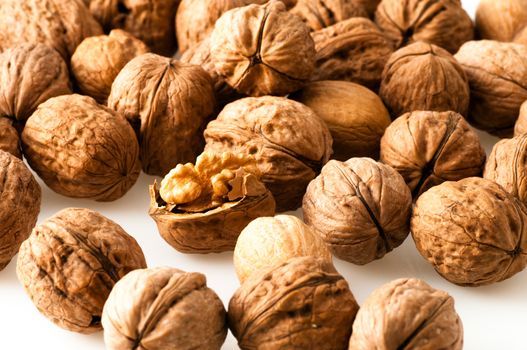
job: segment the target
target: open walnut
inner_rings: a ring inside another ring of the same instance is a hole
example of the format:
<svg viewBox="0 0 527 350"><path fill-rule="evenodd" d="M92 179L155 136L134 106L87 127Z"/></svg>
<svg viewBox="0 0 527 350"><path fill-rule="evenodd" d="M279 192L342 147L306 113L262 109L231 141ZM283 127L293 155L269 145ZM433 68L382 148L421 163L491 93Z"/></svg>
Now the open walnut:
<svg viewBox="0 0 527 350"><path fill-rule="evenodd" d="M311 30L316 31L353 17L368 17L368 12L366 8L361 5L358 1L352 0L298 0L295 6L289 11L292 13L300 17L307 25Z"/></svg>
<svg viewBox="0 0 527 350"><path fill-rule="evenodd" d="M441 47L454 54L463 43L473 39L473 24L471 19L462 7L460 0L382 0L378 6L375 15L375 21L389 39L393 41L397 48L416 42L421 41L433 44Z"/></svg>
<svg viewBox="0 0 527 350"><path fill-rule="evenodd" d="M4 117L0 117L0 150L10 153L15 156L21 159L22 155L19 135L13 124L12 120Z"/></svg>
<svg viewBox="0 0 527 350"><path fill-rule="evenodd" d="M101 317L104 304L112 288L117 281L132 270L146 267L144 255L137 242L118 225L95 211L77 208L68 208L59 212L36 227L30 236L21 246L17 263L17 272L18 278L35 305L42 314L62 328L81 333L92 333L101 329Z"/></svg>
<svg viewBox="0 0 527 350"><path fill-rule="evenodd" d="M200 273L189 273L169 267L133 270L122 278L113 288L103 309L102 320L106 350L138 349L190 350L195 349L220 350L227 334L226 313L223 304L214 291L207 287L205 276Z"/></svg>
<svg viewBox="0 0 527 350"><path fill-rule="evenodd" d="M476 12L476 28L477 32L482 39L489 39L507 42L512 41L519 32L527 26L527 2L524 0L480 0Z"/></svg>
<svg viewBox="0 0 527 350"><path fill-rule="evenodd" d="M454 307L454 300L448 293L433 288L423 281L412 278L401 278L388 283L378 288L371 293L361 306L353 325L353 331L349 344L349 350L392 349L438 349L461 350L463 346L463 328L461 320Z"/></svg>
<svg viewBox="0 0 527 350"><path fill-rule="evenodd" d="M312 33L316 50L316 67L311 80L346 80L358 83L374 90L378 90L383 70L393 50L392 44L384 35L373 22L365 18L352 18Z"/></svg>
<svg viewBox="0 0 527 350"><path fill-rule="evenodd" d="M196 164L179 164L165 176L158 191L156 184L150 187L151 204L149 214L156 222L161 236L172 246L179 251L187 253L202 253L219 252L234 249L238 236L244 227L254 219L260 216L274 215L275 203L271 194L259 179L259 172L254 158L241 154L226 153L218 154L205 152L196 159Z"/></svg>
<svg viewBox="0 0 527 350"><path fill-rule="evenodd" d="M514 136L519 136L523 134L527 133L527 100L521 105L519 116L515 124L514 132Z"/></svg>
<svg viewBox="0 0 527 350"><path fill-rule="evenodd" d="M451 282L465 286L476 286L489 284L504 280L523 270L527 263L527 209L519 200L508 193L499 185L487 179L473 177L454 182L446 182L429 190L421 195L415 205L411 221L411 232L418 250L422 256L430 262L438 273Z"/></svg>

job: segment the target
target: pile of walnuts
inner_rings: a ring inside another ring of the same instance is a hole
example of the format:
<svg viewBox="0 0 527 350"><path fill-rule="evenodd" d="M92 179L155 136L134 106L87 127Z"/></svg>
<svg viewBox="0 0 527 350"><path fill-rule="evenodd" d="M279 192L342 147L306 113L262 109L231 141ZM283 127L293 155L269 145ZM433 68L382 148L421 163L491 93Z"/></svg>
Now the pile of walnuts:
<svg viewBox="0 0 527 350"><path fill-rule="evenodd" d="M460 286L479 286L501 281L523 270L527 264L527 13L525 0L481 0L474 23L457 0L1 0L0 9L0 270L18 253L16 275L39 311L59 327L88 334L103 329L107 349L220 349L230 328L242 349L365 349L434 348L462 349L463 327L452 297L415 278L397 279L375 290L360 308L346 280L334 269L332 256L361 266L384 257L411 236L419 253L447 280ZM36 225L41 203L41 188L33 172L52 190L64 196L109 202L123 198L142 172L159 177L150 187L150 214L166 242L182 253L233 252L233 264L241 284L226 308L201 274L170 267L148 267L140 245L116 223L93 210L68 207ZM474 127L502 138L487 157ZM275 214L302 208L303 218Z"/></svg>

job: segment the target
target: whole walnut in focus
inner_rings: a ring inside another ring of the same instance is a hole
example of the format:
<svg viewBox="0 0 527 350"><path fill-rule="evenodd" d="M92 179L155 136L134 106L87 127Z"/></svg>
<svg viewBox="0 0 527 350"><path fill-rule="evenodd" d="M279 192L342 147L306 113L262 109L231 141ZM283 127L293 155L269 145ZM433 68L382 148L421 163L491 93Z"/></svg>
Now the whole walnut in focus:
<svg viewBox="0 0 527 350"><path fill-rule="evenodd" d="M411 221L411 232L420 254L432 264L438 273L451 282L462 286L476 286L489 284L504 280L523 270L527 263L527 210L520 201L508 193L499 185L489 180L473 177L454 182L446 182L429 190L421 195L415 205Z"/></svg>
<svg viewBox="0 0 527 350"><path fill-rule="evenodd" d="M140 149L140 155L144 172L151 175L163 176L178 164L193 161L203 148L203 140L202 131L214 109L214 93L209 75L200 67L179 62L176 60L153 54L144 54L133 59L123 68L114 81L108 101L108 106L128 119L138 134Z"/></svg>
<svg viewBox="0 0 527 350"><path fill-rule="evenodd" d="M392 349L440 349L461 350L463 346L463 326L461 320L454 307L454 300L448 293L433 288L423 281L412 278L401 278L388 283L374 290L367 298L357 314L349 344L349 350Z"/></svg>
<svg viewBox="0 0 527 350"><path fill-rule="evenodd" d="M507 42L512 41L519 32L527 26L527 0L480 0L476 13L476 31L482 39L489 39Z"/></svg>
<svg viewBox="0 0 527 350"><path fill-rule="evenodd" d="M346 348L352 329L352 325L359 307L344 278L336 271L331 262L310 257L299 257L270 268L260 274L256 274L244 282L230 300L228 313L229 323L233 335L237 338L239 347L243 350L264 347L268 349L311 349L340 350Z"/></svg>
<svg viewBox="0 0 527 350"><path fill-rule="evenodd" d="M419 42L397 50L390 58L383 71L381 85L379 94L390 111L393 119L405 113L421 110L434 111L454 111L467 116L470 99L470 90L468 81L462 67L451 54L437 46Z"/></svg>
<svg viewBox="0 0 527 350"><path fill-rule="evenodd" d="M70 83L68 67L58 52L46 45L38 44L22 44L6 50L0 54L0 96L4 96L0 101L0 117L8 117L16 120L23 124L32 114L40 104L53 97L72 93Z"/></svg>
<svg viewBox="0 0 527 350"><path fill-rule="evenodd" d="M90 36L103 34L101 27L91 15L82 0L1 0L0 6L0 51L22 44L31 43L43 43L59 52L63 59L68 61L72 54L83 39ZM53 64L46 68L52 70Z"/></svg>
<svg viewBox="0 0 527 350"><path fill-rule="evenodd" d="M374 90L378 90L381 80L383 70L393 50L392 44L384 35L373 22L365 18L352 18L312 33L316 50L316 67L311 80L346 80L358 83Z"/></svg>
<svg viewBox="0 0 527 350"><path fill-rule="evenodd" d="M473 24L471 19L462 7L460 0L382 0L378 6L375 15L375 21L388 38L393 41L397 48L419 41L425 42L439 46L454 54L465 41L473 40Z"/></svg>
<svg viewBox="0 0 527 350"><path fill-rule="evenodd" d="M42 314L62 328L81 333L92 333L101 329L101 317L104 304L112 288L117 281L132 270L146 267L145 259L141 249L133 237L129 236L120 226L95 211L77 208L68 208L59 212L36 227L20 248L17 264L17 272L18 278L35 305Z"/></svg>
<svg viewBox="0 0 527 350"><path fill-rule="evenodd" d="M368 13L367 9L353 0L298 0L296 5L289 11L292 13L300 17L307 25L311 30L316 31L353 17L368 17Z"/></svg>
<svg viewBox="0 0 527 350"><path fill-rule="evenodd" d="M514 136L519 136L525 133L527 133L527 100L521 105L519 116L515 124L514 132Z"/></svg>
<svg viewBox="0 0 527 350"><path fill-rule="evenodd" d="M391 121L390 116L379 96L363 86L345 81L320 81L311 83L301 90L291 95L291 98L304 104L313 110L327 124L333 139L333 153L332 158L344 161L350 158L363 156L377 159L379 155L381 137Z"/></svg>
<svg viewBox="0 0 527 350"><path fill-rule="evenodd" d="M4 269L18 251L20 246L25 239L27 239L36 223L40 211L41 197L41 189L37 182L30 171L22 161L9 153L0 150L0 259L0 270Z"/></svg>
<svg viewBox="0 0 527 350"><path fill-rule="evenodd" d="M22 134L23 149L25 157L32 168L52 190L69 197L94 199L100 201L111 201L122 197L136 181L140 173L139 148L133 130L125 119L104 106L99 105L90 97L78 95L65 95L49 99L40 105L36 111L28 120Z"/></svg>
<svg viewBox="0 0 527 350"><path fill-rule="evenodd" d="M75 78L78 87L81 93L93 97L101 104L105 104L110 93L112 84L115 78L124 66L135 57L148 52L149 50L145 44L130 34L122 30L117 29L111 31L109 35L105 35L90 37L84 40L77 48L71 59L71 66L72 74Z"/></svg>
<svg viewBox="0 0 527 350"><path fill-rule="evenodd" d="M470 84L470 105L468 119L471 124L478 128L500 137L509 137L513 132L513 128L517 118L521 104L527 99L527 87L525 83L527 79L527 46L511 43L505 43L494 41L483 40L469 42L463 45L455 57L463 68Z"/></svg>
<svg viewBox="0 0 527 350"><path fill-rule="evenodd" d="M310 78L314 68L315 56L315 48L307 26L302 22L300 18L286 11L284 4L279 1L272 0L264 5L252 5L233 9L225 13L217 21L211 37L211 53L217 73L223 77L227 83L241 93L253 96L272 95L285 95L302 87Z"/></svg>
<svg viewBox="0 0 527 350"><path fill-rule="evenodd" d="M223 304L215 292L207 287L205 276L200 273L187 273L177 269L168 267L133 270L115 284L103 308L102 321L106 348L110 350L139 349L188 350L194 349L220 350L227 334L226 315Z"/></svg>
<svg viewBox="0 0 527 350"><path fill-rule="evenodd" d="M324 164L329 160L332 150L332 140L329 130L322 120L310 109L303 104L281 97L264 96L256 98L250 97L238 100L226 106L216 119L210 122L204 132L206 143L205 150L218 153L227 152L241 153L255 156L261 175L262 181L273 194L277 205L277 211L294 210L300 206L303 195L308 184L318 173Z"/></svg>
<svg viewBox="0 0 527 350"><path fill-rule="evenodd" d="M12 123L12 120L4 117L0 117L0 150L7 152L21 159L22 159L21 145L19 135Z"/></svg>
<svg viewBox="0 0 527 350"><path fill-rule="evenodd" d="M125 30L148 45L154 53L170 56L176 51L175 25L174 20L180 0L91 0L89 8L94 17L99 21L107 33L116 28Z"/></svg>
<svg viewBox="0 0 527 350"><path fill-rule="evenodd" d="M368 158L352 158L345 162L332 160L323 167L321 174L310 183L303 199L303 207L304 221L318 232L334 254L341 259L357 264L362 265L381 258L387 253L402 244L408 234L412 200L411 194L402 177L393 168Z"/></svg>
<svg viewBox="0 0 527 350"><path fill-rule="evenodd" d="M412 113L408 113L395 120L387 129L381 140L381 153L380 158L382 162L391 166L401 174L412 192L415 199L428 189L445 181L453 181L468 177L481 175L485 162L485 152L482 146L478 135L459 114L452 112L441 112L417 111Z"/></svg>

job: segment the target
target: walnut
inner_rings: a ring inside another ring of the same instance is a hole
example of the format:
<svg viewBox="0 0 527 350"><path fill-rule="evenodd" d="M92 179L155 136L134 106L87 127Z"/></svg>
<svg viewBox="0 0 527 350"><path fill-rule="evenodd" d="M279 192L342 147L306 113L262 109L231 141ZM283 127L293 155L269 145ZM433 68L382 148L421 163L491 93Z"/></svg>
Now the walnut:
<svg viewBox="0 0 527 350"><path fill-rule="evenodd" d="M388 283L374 290L365 301L357 314L349 344L349 350L384 349L442 349L461 350L463 346L463 328L461 320L454 307L454 300L448 293L433 288L423 281L412 278L401 278Z"/></svg>
<svg viewBox="0 0 527 350"><path fill-rule="evenodd" d="M378 90L381 80L383 69L393 51L392 45L374 23L365 18L352 18L312 33L316 49L316 67L311 80L346 80L358 83L374 90Z"/></svg>
<svg viewBox="0 0 527 350"><path fill-rule="evenodd" d="M460 115L454 112L440 112L419 111L411 113L407 113L393 122L387 129L381 140L381 161L397 170L403 176L412 193L415 199L428 189L445 181L453 181L468 177L481 175L485 161L485 152L476 133Z"/></svg>
<svg viewBox="0 0 527 350"><path fill-rule="evenodd" d="M469 42L463 45L455 57L464 69L470 84L470 106L469 121L476 127L498 136L507 137L512 134L514 125L517 118L521 104L527 99L527 88L524 83L527 79L527 46L510 43L483 40Z"/></svg>
<svg viewBox="0 0 527 350"><path fill-rule="evenodd" d="M507 42L512 41L517 34L527 25L527 8L525 0L481 0L478 5L476 13L476 31L482 39L489 39Z"/></svg>
<svg viewBox="0 0 527 350"><path fill-rule="evenodd" d="M353 17L368 17L368 10L353 0L298 0L296 5L289 11L292 13L300 17L307 25L311 30L316 31Z"/></svg>
<svg viewBox="0 0 527 350"><path fill-rule="evenodd" d="M454 182L446 182L429 190L419 197L415 205L411 221L411 232L418 250L434 267L438 273L451 282L462 286L476 286L489 284L507 279L523 269L527 263L527 222L527 210L520 201L508 193L499 185L490 180L473 177Z"/></svg>
<svg viewBox="0 0 527 350"><path fill-rule="evenodd" d="M236 338L241 349L254 349L264 347L268 349L345 349L352 330L352 323L359 308L344 278L337 272L329 261L308 257L298 257L270 268L260 274L256 274L244 282L230 300L228 314L231 331Z"/></svg>
<svg viewBox="0 0 527 350"><path fill-rule="evenodd" d="M91 97L76 95L65 95L50 99L42 104L28 120L22 134L23 150L29 164L51 189L65 196L81 198L89 198L101 201L110 201L122 197L136 181L140 171L140 163L138 158L139 148L133 130L125 119L104 106L98 105Z"/></svg>
<svg viewBox="0 0 527 350"><path fill-rule="evenodd" d="M366 9L367 12L369 17L373 17L378 5L381 1L382 0L353 0L355 4L362 7Z"/></svg>
<svg viewBox="0 0 527 350"><path fill-rule="evenodd" d="M35 226L40 209L41 199L41 189L32 174L22 161L9 153L0 150L0 250L0 270L4 269L18 251L21 244L30 234L33 227Z"/></svg>
<svg viewBox="0 0 527 350"><path fill-rule="evenodd" d="M102 30L97 22L91 15L82 0L2 0L0 6L0 45L0 52L10 47L27 43L43 43L59 52L64 60L68 61L76 48L85 37L102 34ZM47 69L51 70L56 67L50 65Z"/></svg>
<svg viewBox="0 0 527 350"><path fill-rule="evenodd" d="M277 204L277 211L293 210L300 206L302 197L308 184L318 173L324 164L329 160L332 150L332 138L326 125L312 110L300 103L281 97L264 96L255 98L251 97L238 100L226 106L216 119L210 122L204 132L206 143L205 150L219 153L228 151L253 155L262 174L261 179L268 189L272 192Z"/></svg>
<svg viewBox="0 0 527 350"><path fill-rule="evenodd" d="M473 40L473 24L471 19L462 7L460 0L382 0L378 6L375 15L375 21L389 39L393 41L396 47L401 47L414 42L423 41L439 46L454 54L465 41Z"/></svg>
<svg viewBox="0 0 527 350"><path fill-rule="evenodd" d="M243 154L224 153L220 154L205 152L196 159L196 164L178 164L163 180L158 191L156 184L150 187L151 204L149 213L156 222L161 236L172 246L179 251L187 253L206 253L233 250L238 236L244 227L256 217L275 214L275 203L272 195L259 180L259 172L254 158Z"/></svg>
<svg viewBox="0 0 527 350"><path fill-rule="evenodd" d="M71 59L71 70L80 91L84 94L93 97L101 104L105 104L110 93L111 87L115 78L124 66L133 58L149 51L148 47L141 41L130 34L122 30L117 29L111 31L109 35L96 36L85 39L77 48Z"/></svg>
<svg viewBox="0 0 527 350"><path fill-rule="evenodd" d="M159 267L132 271L122 278L113 288L103 309L102 320L106 348L110 350L135 349L191 349L220 350L227 334L226 315L223 304L215 292L207 287L205 275L198 273L188 273L171 267Z"/></svg>
<svg viewBox="0 0 527 350"><path fill-rule="evenodd" d="M0 117L0 150L10 153L18 158L22 159L22 155L19 135L12 123L12 120L8 119L9 118Z"/></svg>
<svg viewBox="0 0 527 350"><path fill-rule="evenodd" d="M300 88L311 78L311 74L314 68L315 50L313 41L309 34L309 30L300 18L286 11L284 4L279 1L272 0L264 5L251 5L230 10L220 17L216 24L211 37L211 53L217 73L224 78L228 84L235 88L238 92L252 96L273 95L285 95Z"/></svg>
<svg viewBox="0 0 527 350"><path fill-rule="evenodd" d="M310 107L318 116L322 118L330 130L333 140L333 158L344 161L350 158L364 156L374 158L379 158L380 140L391 121L390 116L382 101L375 93L360 85L343 81L321 81L311 83L301 90L291 95L290 97Z"/></svg>
<svg viewBox="0 0 527 350"><path fill-rule="evenodd" d="M513 42L520 44L527 45L527 23L526 26L521 30L517 33L513 39Z"/></svg>
<svg viewBox="0 0 527 350"><path fill-rule="evenodd" d="M519 116L516 122L514 130L514 136L519 136L525 133L527 133L527 99L521 106Z"/></svg>
<svg viewBox="0 0 527 350"><path fill-rule="evenodd" d="M390 58L384 69L379 93L394 118L398 117L404 113L420 110L439 111L454 111L466 116L468 112L470 92L468 80L461 65L446 51L437 46L421 42L417 42L395 52Z"/></svg>
<svg viewBox="0 0 527 350"><path fill-rule="evenodd" d="M175 52L176 48L175 27L174 20L180 0L91 0L89 8L94 17L101 23L105 31L108 32L115 28L122 29L128 32L145 43L156 53L169 56Z"/></svg>
<svg viewBox="0 0 527 350"><path fill-rule="evenodd" d="M6 50L0 54L0 96L4 96L0 101L0 117L9 117L15 119L23 124L32 114L40 104L53 97L72 93L70 83L68 67L57 51L43 44L22 44Z"/></svg>
<svg viewBox="0 0 527 350"><path fill-rule="evenodd" d="M233 257L235 270L239 280L243 283L250 276L267 268L284 262L295 257L312 256L332 262L332 257L325 243L316 232L298 218L290 215L278 215L274 217L263 217L255 219L244 228L237 241Z"/></svg>
<svg viewBox="0 0 527 350"><path fill-rule="evenodd" d="M68 330L83 333L91 333L101 329L101 317L104 304L114 284L127 273L134 269L147 267L141 249L133 237L129 236L120 226L96 212L88 209L68 208L59 212L36 227L20 248L17 264L17 276L28 294L39 311L57 325Z"/></svg>

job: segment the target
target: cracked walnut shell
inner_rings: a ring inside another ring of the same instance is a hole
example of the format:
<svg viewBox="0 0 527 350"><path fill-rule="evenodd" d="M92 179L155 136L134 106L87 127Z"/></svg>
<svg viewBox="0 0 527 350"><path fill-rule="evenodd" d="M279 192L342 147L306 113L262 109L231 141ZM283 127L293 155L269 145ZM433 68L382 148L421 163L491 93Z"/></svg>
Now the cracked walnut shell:
<svg viewBox="0 0 527 350"><path fill-rule="evenodd" d="M359 307L344 278L336 271L331 262L310 257L299 257L270 268L260 274L256 274L244 282L230 300L228 314L230 328L242 350L259 348L274 349L321 349L330 350L345 349L351 333L353 321Z"/></svg>
<svg viewBox="0 0 527 350"><path fill-rule="evenodd" d="M220 349L227 334L226 313L223 304L214 291L207 287L205 276L200 273L188 273L174 268L164 267L134 270L115 284L103 308L102 321L106 348L110 350L139 349L189 350L193 349L214 350Z"/></svg>
<svg viewBox="0 0 527 350"><path fill-rule="evenodd" d="M415 205L411 221L411 232L418 250L422 256L430 262L438 273L450 282L464 286L477 286L489 284L504 280L523 270L527 262L527 209L520 201L508 193L499 185L489 180L473 177L454 182L446 182L429 190L419 197Z"/></svg>
<svg viewBox="0 0 527 350"><path fill-rule="evenodd" d="M18 132L13 125L12 120L4 117L0 117L0 150L10 153L18 158L22 159L22 156L20 140Z"/></svg>
<svg viewBox="0 0 527 350"><path fill-rule="evenodd" d="M388 283L374 290L363 303L356 317L353 327L353 331L349 344L349 350L390 349L440 349L461 350L463 346L463 326L461 320L454 307L454 300L448 293L433 288L423 281L412 278L401 278Z"/></svg>
<svg viewBox="0 0 527 350"><path fill-rule="evenodd" d="M521 105L519 116L515 124L514 132L514 136L519 136L525 133L527 133L527 100Z"/></svg>
<svg viewBox="0 0 527 350"><path fill-rule="evenodd" d="M95 211L77 208L69 208L61 211L34 228L30 236L21 246L17 263L17 272L18 278L39 311L50 320L62 328L81 333L92 333L101 329L101 317L104 304L112 288L117 281L132 270L146 267L146 263L141 249L133 237L129 236L120 226Z"/></svg>
<svg viewBox="0 0 527 350"><path fill-rule="evenodd" d="M515 37L523 28L527 26L527 0L480 0L476 13L476 31L482 39L487 39L508 42L512 41Z"/></svg>
<svg viewBox="0 0 527 350"><path fill-rule="evenodd" d="M357 1L353 0L298 0L295 6L289 11L292 13L300 17L312 31L316 31L353 17L368 17L368 10Z"/></svg>

